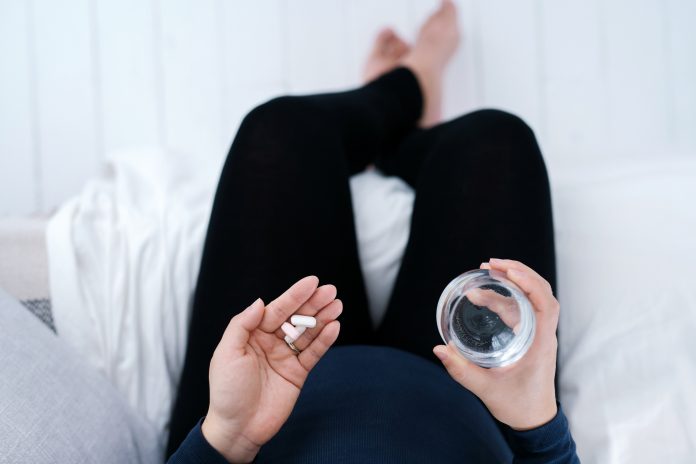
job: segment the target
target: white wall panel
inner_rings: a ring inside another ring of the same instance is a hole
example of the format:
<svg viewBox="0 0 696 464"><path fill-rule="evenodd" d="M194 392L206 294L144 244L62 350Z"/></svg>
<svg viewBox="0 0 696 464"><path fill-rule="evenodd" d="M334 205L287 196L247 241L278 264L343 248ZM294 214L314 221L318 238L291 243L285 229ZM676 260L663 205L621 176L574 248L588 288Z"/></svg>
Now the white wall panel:
<svg viewBox="0 0 696 464"><path fill-rule="evenodd" d="M497 0L489 0L477 3L479 25L478 30L481 55L479 65L481 97L482 105L506 110L516 114L524 119L543 137L543 121L540 84L540 46L537 1Z"/></svg>
<svg viewBox="0 0 696 464"><path fill-rule="evenodd" d="M30 4L22 0L1 0L0 5L0 76L0 215L9 214L18 214L33 211L38 207L38 196L36 178L37 163L34 128L35 116L33 95L32 56L30 45L32 41L30 23Z"/></svg>
<svg viewBox="0 0 696 464"><path fill-rule="evenodd" d="M224 105L223 136L227 146L231 141L241 120L250 109L262 102L287 91L287 64L285 36L286 22L284 0L256 0L252 3L222 0L222 10L221 14L223 27L222 69L223 92L221 96Z"/></svg>
<svg viewBox="0 0 696 464"><path fill-rule="evenodd" d="M58 2L47 0L34 0L33 18L36 65L36 94L38 114L38 140L41 157L41 206L45 209L51 208L70 196L78 192L85 180L96 172L99 157L98 144L98 116L95 111L96 97L93 85L94 75L89 5L87 0L69 0Z"/></svg>
<svg viewBox="0 0 696 464"><path fill-rule="evenodd" d="M607 121L605 108L606 90L604 79L606 63L602 49L603 31L601 26L599 0L542 0L542 54L544 58L541 78L543 83L543 109L545 116L545 145L546 157L552 162L578 158L609 155L607 145Z"/></svg>
<svg viewBox="0 0 696 464"><path fill-rule="evenodd" d="M409 18L409 28L411 31L411 38L415 38L417 31L422 23L439 5L439 0L409 0L408 2L404 2L407 6ZM461 2L457 2L459 5Z"/></svg>
<svg viewBox="0 0 696 464"><path fill-rule="evenodd" d="M195 155L223 156L243 115L257 104L278 94L337 90L359 83L362 65L379 28L389 24L410 40L439 0L256 0L251 3L231 0L124 0L117 2L106 0L0 0L0 185L0 214L46 211L80 189L86 179L94 173L105 152L142 145L166 145ZM534 127L551 166L575 157L682 153L696 156L696 37L696 1L686 0L458 0L463 41L445 77L444 117L449 118L479 107L497 107L519 114Z"/></svg>
<svg viewBox="0 0 696 464"><path fill-rule="evenodd" d="M159 12L155 7L160 5L154 0L94 0L96 4L100 82L102 98L103 138L104 150L108 152L129 147L164 143L163 99L162 58L159 42L161 30Z"/></svg>
<svg viewBox="0 0 696 464"><path fill-rule="evenodd" d="M607 91L605 96L608 106L608 127L611 153L618 155L654 154L663 150L668 143L668 108L666 76L665 38L663 11L660 5L662 0L642 0L639 7L634 0L611 0L603 2L607 65Z"/></svg>
<svg viewBox="0 0 696 464"><path fill-rule="evenodd" d="M461 42L458 49L446 72L444 86L443 115L445 119L456 117L483 105L479 68L481 58L482 44L480 39L478 22L479 8L477 0L459 0L458 5Z"/></svg>
<svg viewBox="0 0 696 464"><path fill-rule="evenodd" d="M284 40L286 44L288 87L292 93L302 93L342 89L351 82L347 58L348 47L345 18L348 1L305 0L299 1L286 0L287 28Z"/></svg>
<svg viewBox="0 0 696 464"><path fill-rule="evenodd" d="M696 0L667 0L662 3L665 13L665 25L667 29L666 49L668 74L666 81L668 88L668 106L670 121L670 129L668 134L672 143L672 148L676 153L696 155Z"/></svg>
<svg viewBox="0 0 696 464"><path fill-rule="evenodd" d="M222 36L220 16L221 4L216 0L204 0L193 2L186 0L168 0L161 3L162 45L165 138L169 147L197 157L217 155L222 152L227 141L223 134L223 102L220 97L222 93L222 72L223 66L221 40Z"/></svg>

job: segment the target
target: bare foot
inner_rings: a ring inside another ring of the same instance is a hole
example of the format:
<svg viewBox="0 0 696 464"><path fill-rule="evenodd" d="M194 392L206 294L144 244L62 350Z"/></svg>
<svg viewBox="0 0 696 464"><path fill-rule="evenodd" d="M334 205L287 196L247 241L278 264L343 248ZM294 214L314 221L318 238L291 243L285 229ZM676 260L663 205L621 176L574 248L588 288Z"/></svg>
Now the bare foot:
<svg viewBox="0 0 696 464"><path fill-rule="evenodd" d="M418 124L422 127L429 127L441 122L442 92L442 82L445 69L457 48L459 41L459 32L456 8L452 0L442 0L441 5L422 25L415 43L411 49L401 61L402 65L411 69L419 80L424 99L424 108L422 117Z"/></svg>
<svg viewBox="0 0 696 464"><path fill-rule="evenodd" d="M380 31L375 40L373 48L364 66L363 73L363 78L364 82L368 82L398 66L400 61L406 54L410 50L410 46L403 40L390 28L385 28Z"/></svg>

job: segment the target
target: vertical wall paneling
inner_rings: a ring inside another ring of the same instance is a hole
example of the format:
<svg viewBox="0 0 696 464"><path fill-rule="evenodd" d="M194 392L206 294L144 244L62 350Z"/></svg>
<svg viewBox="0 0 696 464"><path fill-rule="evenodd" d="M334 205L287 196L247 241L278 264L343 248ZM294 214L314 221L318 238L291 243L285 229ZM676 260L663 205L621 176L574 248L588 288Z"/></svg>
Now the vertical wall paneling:
<svg viewBox="0 0 696 464"><path fill-rule="evenodd" d="M542 110L540 101L539 48L538 14L536 8L536 1L488 0L477 4L479 18L481 82L481 105L499 108L515 113L527 121L538 133L541 128Z"/></svg>
<svg viewBox="0 0 696 464"><path fill-rule="evenodd" d="M406 3L408 6L408 11L411 34L411 38L415 38L417 32L422 22L439 6L439 0L410 0ZM459 0L456 4L460 4Z"/></svg>
<svg viewBox="0 0 696 464"><path fill-rule="evenodd" d="M407 9L404 6L403 0L354 0L346 3L346 13L347 61L347 67L349 71L349 81L352 86L361 82L364 65L367 57L372 50L375 39L379 31L384 27L390 27L405 40L411 42L413 34Z"/></svg>
<svg viewBox="0 0 696 464"><path fill-rule="evenodd" d="M670 133L673 149L680 154L696 155L696 2L692 0L667 0L662 3L667 31L666 48L664 52L667 57L667 66L668 74L667 78L669 109L671 113L671 121Z"/></svg>
<svg viewBox="0 0 696 464"><path fill-rule="evenodd" d="M256 0L252 3L220 0L222 8L221 15L223 19L222 74L224 117L223 127L225 140L229 144L243 116L251 109L263 101L285 92L287 85L286 76L285 37L285 0Z"/></svg>
<svg viewBox="0 0 696 464"><path fill-rule="evenodd" d="M604 109L605 92L604 83L604 64L602 51L599 0L573 1L543 0L541 24L544 39L541 44L544 59L542 71L545 133L545 155L550 160L555 161L594 156L607 156L606 113Z"/></svg>
<svg viewBox="0 0 696 464"><path fill-rule="evenodd" d="M165 142L162 117L165 112L161 96L162 88L161 51L157 49L160 19L153 0L123 0L116 2L108 0L91 0L96 2L99 55L99 70L102 86L103 138L105 152L137 146L161 144Z"/></svg>
<svg viewBox="0 0 696 464"><path fill-rule="evenodd" d="M222 123L223 119L220 98L222 91L222 65L219 44L218 2L214 0L191 2L187 0L167 0L160 3L162 34L161 42L164 80L163 84L164 112L164 132L168 147L198 157L222 152L227 141L223 136Z"/></svg>
<svg viewBox="0 0 696 464"><path fill-rule="evenodd" d="M37 166L34 126L36 117L33 94L32 53L31 3L21 0L0 0L0 7L0 74L0 215L32 212L38 208L37 186L35 182Z"/></svg>
<svg viewBox="0 0 696 464"><path fill-rule="evenodd" d="M389 24L411 42L423 20L438 6L440 0L256 0L249 2L226 0L124 0L117 2L106 0L0 0L0 187L0 215L47 211L78 191L95 172L105 152L134 146L162 145L197 156L218 156L222 159L242 117L257 104L279 94L317 92L347 88L359 83L363 64L379 28ZM535 129L552 171L557 163L594 157L696 155L696 2L689 0L457 0L463 41L444 79L444 118L450 118L479 107L497 107L520 115Z"/></svg>
<svg viewBox="0 0 696 464"><path fill-rule="evenodd" d="M478 34L478 8L477 0L461 0L457 3L459 13L460 45L445 75L444 87L443 116L447 119L455 117L482 105L481 101L478 62L480 58L480 38Z"/></svg>
<svg viewBox="0 0 696 464"><path fill-rule="evenodd" d="M655 151L662 151L668 142L667 88L664 84L667 74L664 57L664 42L666 35L664 31L663 10L660 4L663 0L641 0L639 8L634 0L610 0L602 3L605 15L607 66L607 97L609 120L610 147L612 154L621 155L656 154Z"/></svg>
<svg viewBox="0 0 696 464"><path fill-rule="evenodd" d="M287 56L289 90L294 93L301 93L343 89L350 83L351 74L348 69L347 53L348 47L346 30L345 13L347 1L304 0L300 1L287 1L287 46L286 50Z"/></svg>
<svg viewBox="0 0 696 464"><path fill-rule="evenodd" d="M46 0L34 0L33 18L36 65L36 93L38 117L38 140L41 157L42 207L48 209L79 191L85 180L96 172L99 158L95 104L95 93L93 88L90 13L88 0L68 0L61 2Z"/></svg>

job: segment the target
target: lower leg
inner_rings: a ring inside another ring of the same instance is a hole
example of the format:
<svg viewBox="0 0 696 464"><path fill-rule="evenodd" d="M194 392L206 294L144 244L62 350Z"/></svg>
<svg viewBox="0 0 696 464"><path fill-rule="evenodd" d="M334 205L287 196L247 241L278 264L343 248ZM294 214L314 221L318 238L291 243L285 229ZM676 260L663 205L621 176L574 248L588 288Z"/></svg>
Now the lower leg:
<svg viewBox="0 0 696 464"><path fill-rule="evenodd" d="M423 110L423 98L418 80L410 69L399 67L356 89L344 92L297 97L286 97L282 98L294 105L299 97L308 111L315 111L326 120L318 121L320 126L312 126L307 130L310 136L328 120L335 127L342 142L350 175L363 170L380 155L393 152L407 134L413 131Z"/></svg>
<svg viewBox="0 0 696 464"><path fill-rule="evenodd" d="M436 305L441 292L450 280L468 270L477 268L491 257L502 257L520 260L535 269L555 287L555 261L552 216L548 180L542 156L532 131L517 117L498 111L487 110L475 112L415 136L407 149L427 147L428 152L419 174L415 179L416 193L410 237L388 309L379 332L380 341L432 359L432 347L441 342L434 320Z"/></svg>

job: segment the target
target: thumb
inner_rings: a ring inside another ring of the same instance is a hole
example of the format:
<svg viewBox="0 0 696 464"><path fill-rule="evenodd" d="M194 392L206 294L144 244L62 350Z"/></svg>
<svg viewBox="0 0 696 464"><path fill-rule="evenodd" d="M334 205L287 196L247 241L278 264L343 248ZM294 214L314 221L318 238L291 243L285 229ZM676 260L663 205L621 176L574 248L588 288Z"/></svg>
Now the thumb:
<svg viewBox="0 0 696 464"><path fill-rule="evenodd" d="M261 299L259 298L242 312L232 318L226 329L222 339L221 345L226 346L232 349L243 349L250 337L250 333L259 326L263 317L265 305Z"/></svg>
<svg viewBox="0 0 696 464"><path fill-rule="evenodd" d="M470 391L478 396L480 392L484 392L488 381L488 371L472 362L460 355L455 347L451 343L448 345L439 345L433 348L433 352L441 361L452 378Z"/></svg>

